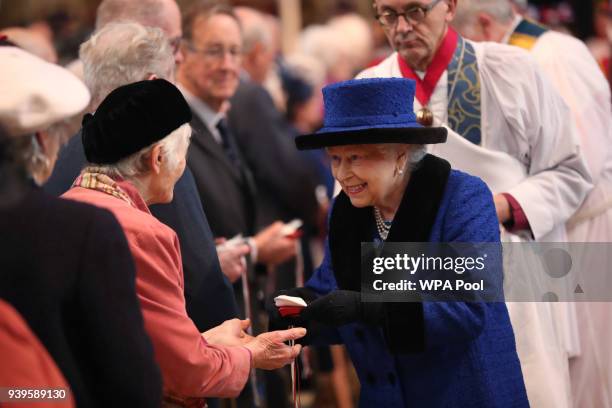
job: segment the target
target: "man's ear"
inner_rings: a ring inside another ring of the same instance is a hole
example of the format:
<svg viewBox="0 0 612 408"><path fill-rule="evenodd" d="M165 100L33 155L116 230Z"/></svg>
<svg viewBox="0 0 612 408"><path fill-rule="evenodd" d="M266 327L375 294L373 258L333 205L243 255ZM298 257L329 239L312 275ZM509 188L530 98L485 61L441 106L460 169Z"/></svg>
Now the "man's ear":
<svg viewBox="0 0 612 408"><path fill-rule="evenodd" d="M454 18L456 13L457 4L457 0L447 0L447 5L448 7L446 16L446 20L449 24Z"/></svg>
<svg viewBox="0 0 612 408"><path fill-rule="evenodd" d="M480 12L477 16L477 23L481 31L485 41L492 41L493 37L493 22L492 18L488 14Z"/></svg>
<svg viewBox="0 0 612 408"><path fill-rule="evenodd" d="M161 145L157 144L152 147L150 158L149 156L148 162L152 172L157 175L161 173L162 165L164 158Z"/></svg>

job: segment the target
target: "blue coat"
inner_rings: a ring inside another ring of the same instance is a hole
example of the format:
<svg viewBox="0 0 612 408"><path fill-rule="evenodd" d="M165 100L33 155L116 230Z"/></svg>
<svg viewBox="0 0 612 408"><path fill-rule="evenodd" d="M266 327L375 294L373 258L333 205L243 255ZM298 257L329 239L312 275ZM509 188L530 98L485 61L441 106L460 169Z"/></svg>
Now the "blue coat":
<svg viewBox="0 0 612 408"><path fill-rule="evenodd" d="M360 407L487 407L529 407L516 349L514 336L505 303L425 303L419 304L419 320L410 314L402 315L401 342L411 343L415 337L423 339L422 349L406 353L392 352L382 328L367 326L361 323L345 325L335 330L335 338L326 335L325 343L341 342L347 347L361 383ZM450 171L446 184L441 187L439 206L433 212L429 238L430 242L499 242L499 228L491 192L480 179L457 171ZM325 294L339 288L337 277L332 267L333 259L328 243L324 261L306 285L320 294ZM420 189L429 189L427 180ZM332 210L332 229L334 214Z"/></svg>

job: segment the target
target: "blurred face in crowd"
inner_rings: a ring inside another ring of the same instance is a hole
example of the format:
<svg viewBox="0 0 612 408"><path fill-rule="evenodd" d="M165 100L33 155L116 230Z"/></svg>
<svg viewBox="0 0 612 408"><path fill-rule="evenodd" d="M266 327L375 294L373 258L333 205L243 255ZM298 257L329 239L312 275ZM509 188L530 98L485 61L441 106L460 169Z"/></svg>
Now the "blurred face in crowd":
<svg viewBox="0 0 612 408"><path fill-rule="evenodd" d="M259 83L264 83L268 76L268 75L272 68L276 57L276 53L271 44L266 45L259 42L256 46L256 50L249 56L250 62L249 67L253 68L250 71L251 79Z"/></svg>
<svg viewBox="0 0 612 408"><path fill-rule="evenodd" d="M175 61L176 65L182 63L183 57L180 46L182 35L182 30L181 15L180 10L175 0L167 0L164 1L158 24L154 24L162 29L166 35L173 51Z"/></svg>
<svg viewBox="0 0 612 408"><path fill-rule="evenodd" d="M225 14L217 14L207 18L201 17L195 20L192 41L187 41L183 49L185 58L180 67L178 77L181 84L189 91L209 105L214 111L219 111L226 101L233 96L238 86L242 54L242 35L238 22L230 16Z"/></svg>
<svg viewBox="0 0 612 408"><path fill-rule="evenodd" d="M375 0L374 5L376 13L390 44L414 70L425 71L433 58L446 32L448 25L454 16L457 0ZM410 16L406 20L405 15Z"/></svg>

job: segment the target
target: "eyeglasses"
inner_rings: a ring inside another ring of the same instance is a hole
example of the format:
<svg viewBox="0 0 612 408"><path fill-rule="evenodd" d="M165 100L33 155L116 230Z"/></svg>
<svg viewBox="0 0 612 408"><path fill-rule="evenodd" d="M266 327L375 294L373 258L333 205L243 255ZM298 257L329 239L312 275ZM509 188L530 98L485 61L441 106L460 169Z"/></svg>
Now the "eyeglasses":
<svg viewBox="0 0 612 408"><path fill-rule="evenodd" d="M382 26L389 27L397 26L399 16L403 16L406 21L411 24L417 24L423 21L427 15L441 0L435 0L426 6L417 5L409 8L399 13L390 9L384 11L380 14L376 14L376 18Z"/></svg>
<svg viewBox="0 0 612 408"><path fill-rule="evenodd" d="M226 48L220 45L215 45L202 49L197 48L190 42L186 41L185 43L187 48L190 52L196 53L201 55L206 59L218 61L223 59L226 53L229 54L232 59L235 60L239 59L242 55L242 51L241 47L233 46Z"/></svg>

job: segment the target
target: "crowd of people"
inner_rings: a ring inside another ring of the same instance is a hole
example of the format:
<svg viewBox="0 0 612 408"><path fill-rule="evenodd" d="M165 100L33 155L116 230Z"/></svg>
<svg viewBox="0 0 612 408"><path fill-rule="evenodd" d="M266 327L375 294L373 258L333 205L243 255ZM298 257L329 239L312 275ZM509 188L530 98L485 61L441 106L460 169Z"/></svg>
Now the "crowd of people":
<svg viewBox="0 0 612 408"><path fill-rule="evenodd" d="M289 407L295 403L295 382L327 379L332 389L330 402L321 392L310 406L369 407L469 407L612 408L612 302L364 302L361 298L361 242L499 243L504 242L612 242L612 101L604 64L596 60L583 42L527 18L523 2L508 0L373 0L371 21L357 14L345 14L303 29L292 53L282 53L280 18L252 8L202 0L182 9L174 0L101 0L92 34L80 45L78 58L63 67L50 41L32 28L0 28L0 388L67 390L54 406L215 407ZM278 294L302 298L308 304L298 316L284 317L273 304ZM507 260L490 270L490 280L501 283ZM353 391L351 361L360 389ZM44 401L21 402L22 406L44 406ZM17 402L0 395L0 406Z"/></svg>

